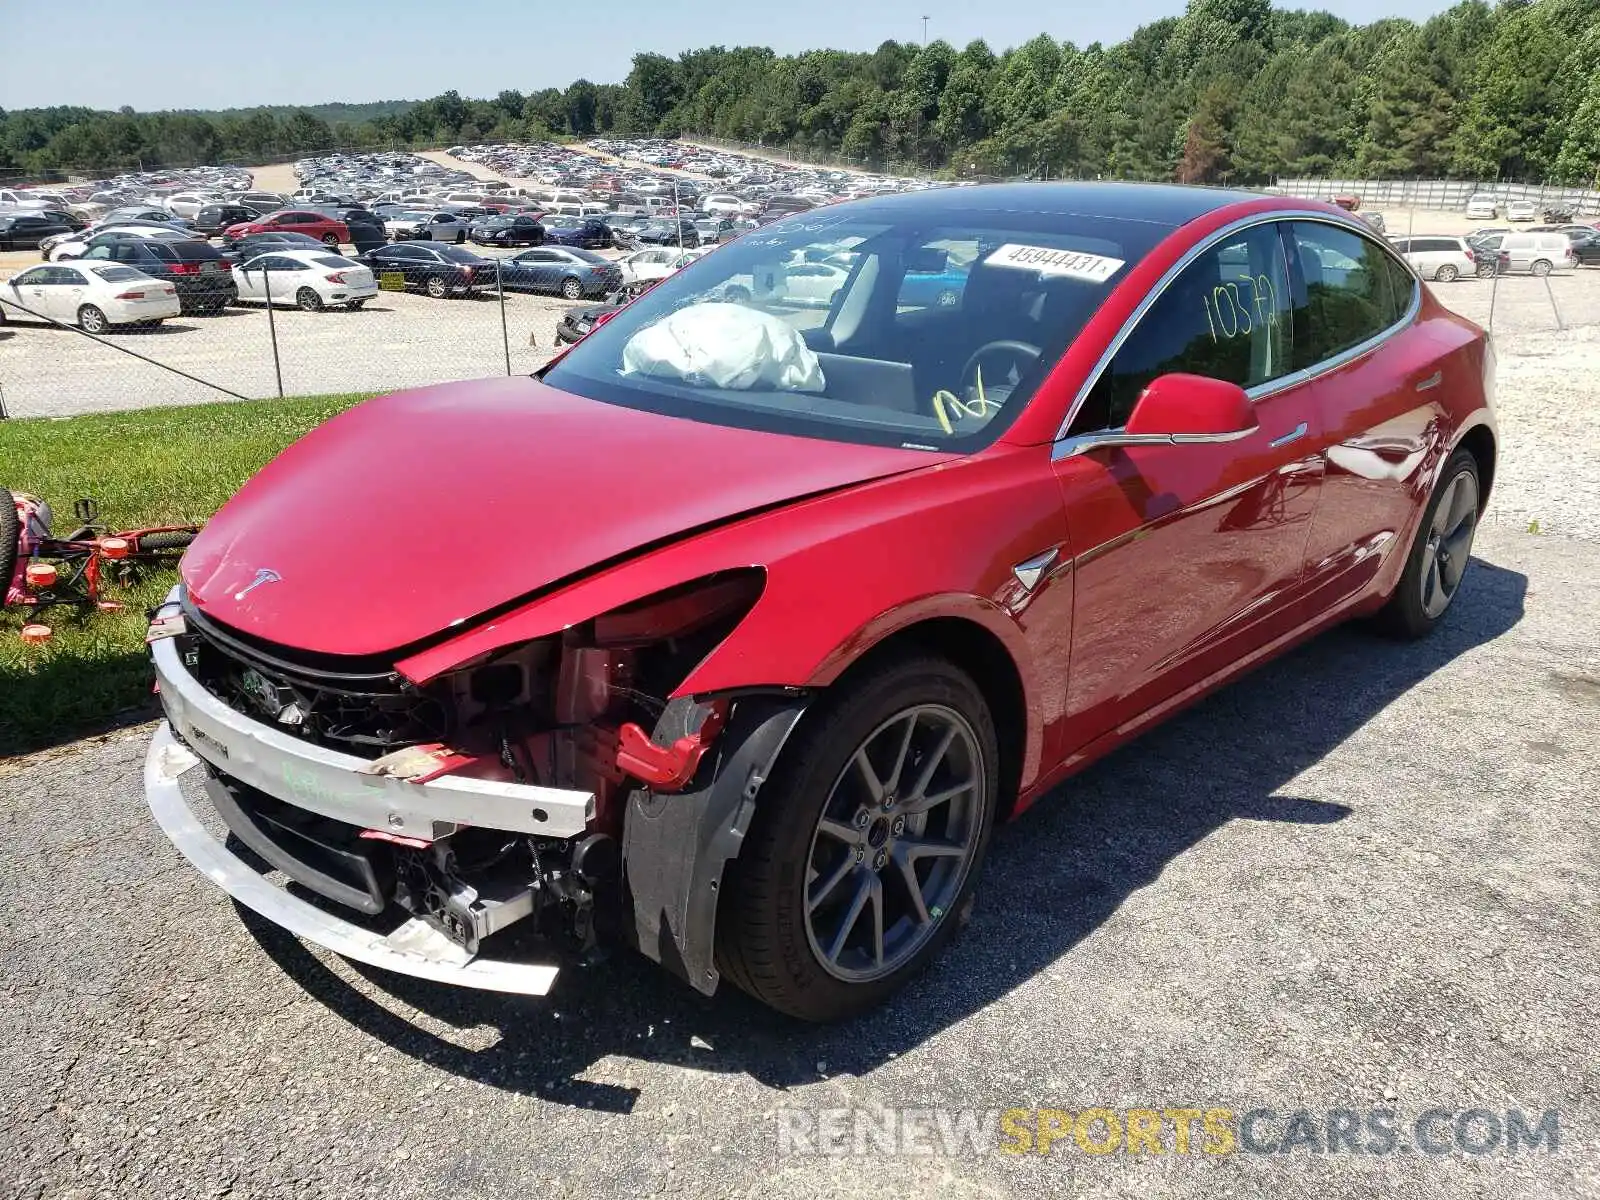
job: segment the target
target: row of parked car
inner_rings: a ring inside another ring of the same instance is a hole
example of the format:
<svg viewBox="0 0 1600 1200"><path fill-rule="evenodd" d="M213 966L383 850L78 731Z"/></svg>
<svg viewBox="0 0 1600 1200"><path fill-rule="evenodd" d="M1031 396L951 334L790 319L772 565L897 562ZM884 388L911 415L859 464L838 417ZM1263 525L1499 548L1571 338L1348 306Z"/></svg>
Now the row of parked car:
<svg viewBox="0 0 1600 1200"><path fill-rule="evenodd" d="M1571 223L1557 226L1541 226L1515 231L1508 228L1484 228L1464 236L1442 235L1393 236L1390 241L1423 278L1449 283L1457 279L1523 273L1541 277L1580 266L1600 266L1600 224Z"/></svg>

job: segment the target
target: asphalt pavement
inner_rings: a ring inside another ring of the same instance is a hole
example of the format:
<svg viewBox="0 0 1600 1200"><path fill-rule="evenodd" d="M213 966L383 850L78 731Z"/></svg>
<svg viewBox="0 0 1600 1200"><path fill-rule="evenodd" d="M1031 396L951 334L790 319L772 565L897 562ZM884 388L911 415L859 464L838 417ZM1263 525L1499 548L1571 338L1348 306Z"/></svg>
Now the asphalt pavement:
<svg viewBox="0 0 1600 1200"><path fill-rule="evenodd" d="M732 991L707 1001L628 954L564 972L552 997L538 1001L459 991L364 970L308 948L239 910L180 858L150 822L138 783L147 725L0 766L0 817L8 848L0 868L0 1196L43 1197L698 1197L1283 1196L1359 1198L1600 1196L1600 1148L1595 1133L1600 825L1594 776L1600 732L1600 545L1487 527L1456 610L1430 641L1398 646L1354 627L1329 634L1207 701L1081 776L995 837L973 924L944 960L886 1009L847 1026L817 1029L779 1020ZM1022 1109L1024 1130L1103 1107L1120 1126L1129 1108L1231 1110L1238 1137L1180 1153L1169 1131L1161 1154L1112 1145L1107 1121L1042 1153L1010 1154L994 1110ZM1329 1110L1350 1110L1369 1128L1372 1109L1395 1112L1400 1138L1329 1145ZM1555 1135L1510 1153L1482 1115L1453 1143L1454 1115L1477 1109L1510 1134L1512 1114ZM1436 1108L1445 1142L1416 1144L1416 1117ZM1291 1138L1301 1109L1317 1136Z"/></svg>

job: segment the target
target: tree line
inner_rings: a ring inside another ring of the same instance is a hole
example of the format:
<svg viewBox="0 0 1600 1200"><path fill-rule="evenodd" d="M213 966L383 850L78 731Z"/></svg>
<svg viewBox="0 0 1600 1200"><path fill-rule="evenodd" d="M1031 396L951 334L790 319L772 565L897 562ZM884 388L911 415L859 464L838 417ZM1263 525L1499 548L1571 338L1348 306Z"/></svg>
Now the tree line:
<svg viewBox="0 0 1600 1200"><path fill-rule="evenodd" d="M1422 23L1395 18L1355 27L1325 12L1273 9L1268 0L1190 0L1184 14L1146 24L1120 44L1079 46L1043 35L997 55L981 39L963 47L886 41L870 54L823 50L784 56L762 47L708 48L678 54L638 53L623 84L590 83L471 100L451 91L425 101L366 106L378 115L332 120L305 109L209 114L100 112L77 107L0 112L0 168L104 170L214 162L251 163L334 148L413 148L475 141L654 134L700 134L831 155L866 166L984 176L1114 177L1253 184L1280 175L1496 178L1590 184L1600 172L1600 0L1468 0Z"/></svg>

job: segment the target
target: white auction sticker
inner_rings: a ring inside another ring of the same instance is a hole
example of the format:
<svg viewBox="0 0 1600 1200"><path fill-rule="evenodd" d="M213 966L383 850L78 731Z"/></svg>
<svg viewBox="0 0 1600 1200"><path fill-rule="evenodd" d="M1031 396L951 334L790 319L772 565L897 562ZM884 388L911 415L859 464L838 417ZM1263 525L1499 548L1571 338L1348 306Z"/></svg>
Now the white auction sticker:
<svg viewBox="0 0 1600 1200"><path fill-rule="evenodd" d="M1021 244L1006 244L993 251L985 261L986 265L1023 269L1046 275L1068 277L1103 283L1125 265L1125 260L1090 253Z"/></svg>

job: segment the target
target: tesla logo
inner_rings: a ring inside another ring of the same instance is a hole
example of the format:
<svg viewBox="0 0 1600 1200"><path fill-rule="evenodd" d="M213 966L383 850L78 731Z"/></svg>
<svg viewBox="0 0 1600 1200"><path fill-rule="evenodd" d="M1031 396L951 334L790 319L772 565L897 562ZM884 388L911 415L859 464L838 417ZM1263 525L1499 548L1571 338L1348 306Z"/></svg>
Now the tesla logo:
<svg viewBox="0 0 1600 1200"><path fill-rule="evenodd" d="M234 594L234 599L241 602L251 591L264 584L278 582L283 578L278 572L269 568L260 568L256 572L252 582Z"/></svg>

